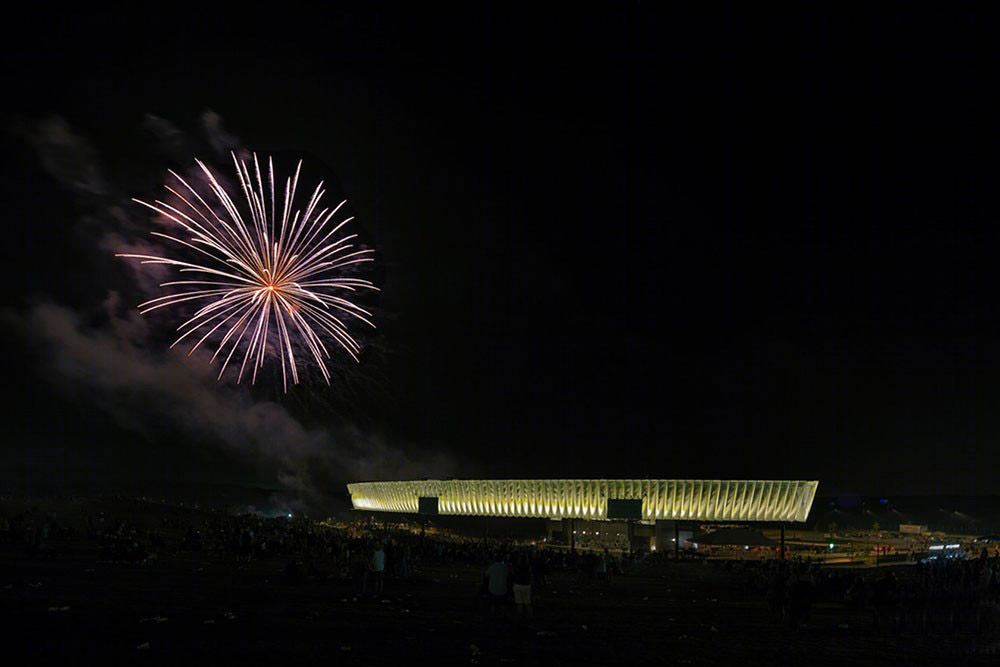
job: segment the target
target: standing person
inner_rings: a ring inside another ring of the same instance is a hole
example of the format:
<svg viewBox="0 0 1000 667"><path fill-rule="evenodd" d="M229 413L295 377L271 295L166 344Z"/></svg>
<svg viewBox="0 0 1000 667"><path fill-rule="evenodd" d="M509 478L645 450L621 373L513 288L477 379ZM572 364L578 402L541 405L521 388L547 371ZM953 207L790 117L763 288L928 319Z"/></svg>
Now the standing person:
<svg viewBox="0 0 1000 667"><path fill-rule="evenodd" d="M491 616L504 612L506 606L505 602L510 582L510 568L502 552L498 551L485 574L490 602L489 607Z"/></svg>
<svg viewBox="0 0 1000 667"><path fill-rule="evenodd" d="M360 542L355 542L349 550L349 570L355 584L355 595L362 595L366 594L367 570L365 559L364 545Z"/></svg>
<svg viewBox="0 0 1000 667"><path fill-rule="evenodd" d="M252 537L250 530L244 526L240 530L237 562L250 562L251 543Z"/></svg>
<svg viewBox="0 0 1000 667"><path fill-rule="evenodd" d="M402 580L407 581L409 580L409 563L411 556L409 543L405 543L397 550L398 554L398 562L399 576Z"/></svg>
<svg viewBox="0 0 1000 667"><path fill-rule="evenodd" d="M383 546L381 542L376 542L372 555L372 571L374 580L373 585L375 595L381 595L384 588L384 576L386 556Z"/></svg>
<svg viewBox="0 0 1000 667"><path fill-rule="evenodd" d="M546 584L547 562L547 555L545 551L536 550L531 561L533 578L537 577L537 582L536 587L539 589L543 588Z"/></svg>
<svg viewBox="0 0 1000 667"><path fill-rule="evenodd" d="M514 565L512 574L514 599L518 616L527 616L529 619L532 615L531 595L532 573L530 561L526 554L522 553L517 557Z"/></svg>
<svg viewBox="0 0 1000 667"><path fill-rule="evenodd" d="M600 580L604 580L607 578L608 574L610 559L610 555L608 549L604 548L603 552L599 559L597 566L597 578Z"/></svg>

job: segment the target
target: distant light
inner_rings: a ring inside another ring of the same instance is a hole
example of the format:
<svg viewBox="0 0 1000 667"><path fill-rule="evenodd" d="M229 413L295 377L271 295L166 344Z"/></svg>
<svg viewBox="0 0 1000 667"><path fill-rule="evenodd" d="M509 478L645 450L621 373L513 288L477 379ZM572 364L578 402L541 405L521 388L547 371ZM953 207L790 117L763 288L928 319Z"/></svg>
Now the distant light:
<svg viewBox="0 0 1000 667"><path fill-rule="evenodd" d="M933 545L929 547L929 550L942 550L944 549L944 545Z"/></svg>
<svg viewBox="0 0 1000 667"><path fill-rule="evenodd" d="M654 544L655 545L651 545L651 551L656 551L656 545Z"/></svg>
<svg viewBox="0 0 1000 667"><path fill-rule="evenodd" d="M829 549L831 549L831 550L835 548L835 544L833 543L829 543Z"/></svg>
<svg viewBox="0 0 1000 667"><path fill-rule="evenodd" d="M293 515L290 513L286 516L288 516L288 518L292 518Z"/></svg>
<svg viewBox="0 0 1000 667"><path fill-rule="evenodd" d="M955 549L960 548L960 544L949 544L944 548L951 549Z"/></svg>

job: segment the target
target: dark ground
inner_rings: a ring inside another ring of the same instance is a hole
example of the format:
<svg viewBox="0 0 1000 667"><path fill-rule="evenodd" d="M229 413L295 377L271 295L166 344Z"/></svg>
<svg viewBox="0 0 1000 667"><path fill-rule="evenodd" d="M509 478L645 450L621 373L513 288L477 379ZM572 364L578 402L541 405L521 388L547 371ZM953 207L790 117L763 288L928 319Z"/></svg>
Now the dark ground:
<svg viewBox="0 0 1000 667"><path fill-rule="evenodd" d="M669 563L643 568L608 582L590 582L581 587L565 576L556 576L552 589L538 596L535 618L524 624L515 619L490 620L478 595L481 572L479 567L423 568L410 583L388 581L384 597L355 601L350 581L321 577L292 581L280 574L276 563L237 565L212 555L177 555L143 567L100 562L95 553L81 550L52 558L32 559L8 552L3 555L0 596L5 652L52 665L67 661L173 664L300 664L317 660L339 664L398 664L402 659L419 664L723 664L758 665L997 664L1000 660L997 638L983 639L961 634L874 633L869 613L845 611L840 605L818 605L808 626L793 632L774 625L764 600L743 588L735 575L701 563Z"/></svg>

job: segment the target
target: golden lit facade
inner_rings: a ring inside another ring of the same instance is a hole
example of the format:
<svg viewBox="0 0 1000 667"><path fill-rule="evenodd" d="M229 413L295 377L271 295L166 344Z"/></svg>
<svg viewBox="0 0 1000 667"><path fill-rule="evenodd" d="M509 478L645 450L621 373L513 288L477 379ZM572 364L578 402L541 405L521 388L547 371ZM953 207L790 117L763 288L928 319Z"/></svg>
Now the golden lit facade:
<svg viewBox="0 0 1000 667"><path fill-rule="evenodd" d="M422 480L418 481L366 482L347 485L355 509L417 514L420 497L438 498L438 514L536 518L607 519L607 499L642 499L642 520L731 521L767 522L803 522L807 519L818 485L818 481L758 480Z"/></svg>

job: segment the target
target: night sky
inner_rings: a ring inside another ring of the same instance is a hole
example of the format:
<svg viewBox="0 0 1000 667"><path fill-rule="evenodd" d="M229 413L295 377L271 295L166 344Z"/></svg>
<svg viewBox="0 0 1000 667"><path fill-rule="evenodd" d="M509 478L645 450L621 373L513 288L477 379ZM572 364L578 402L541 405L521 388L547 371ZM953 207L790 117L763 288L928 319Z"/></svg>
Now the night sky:
<svg viewBox="0 0 1000 667"><path fill-rule="evenodd" d="M918 28L906 50L881 40L878 26L843 26L815 16L779 20L780 42L736 16L666 20L633 3L622 13L603 16L293 16L234 22L71 20L25 18L7 40L4 187L8 297L3 307L7 379L0 480L7 489L36 491L122 487L161 490L177 483L256 485L320 497L357 478L456 477L818 478L822 495L995 492L1000 371L997 354L994 114L976 37L945 50ZM189 169L198 156L226 171L229 148L304 158L348 197L361 232L378 249L378 327L359 368L346 370L333 389L313 383L283 396L274 387L240 388L168 353L170 317L141 320L133 307L146 298L134 268L113 256L117 244L148 237L148 218L129 198L159 196L168 168ZM864 48L844 35L870 28Z"/></svg>

